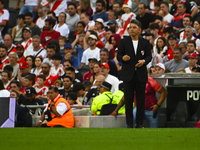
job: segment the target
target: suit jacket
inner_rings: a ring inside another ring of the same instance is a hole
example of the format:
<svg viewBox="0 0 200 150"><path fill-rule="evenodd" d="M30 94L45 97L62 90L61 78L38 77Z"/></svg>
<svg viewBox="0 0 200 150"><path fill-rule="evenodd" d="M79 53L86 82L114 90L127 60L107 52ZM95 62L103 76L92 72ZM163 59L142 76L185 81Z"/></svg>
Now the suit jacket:
<svg viewBox="0 0 200 150"><path fill-rule="evenodd" d="M135 73L135 70L137 70L137 75L140 82L146 82L148 81L147 70L146 65L150 62L152 58L150 45L149 41L141 37L139 37L138 42L137 53L136 55L134 49L132 39L129 35L129 37L122 39L121 40L118 47L118 52L117 57L118 61L122 62L123 63L122 68L121 77L123 81L130 81L132 80ZM138 62L138 60L145 60L145 62L143 66L142 67L138 67L136 68L135 66ZM125 55L131 56L129 61L123 61L122 58Z"/></svg>

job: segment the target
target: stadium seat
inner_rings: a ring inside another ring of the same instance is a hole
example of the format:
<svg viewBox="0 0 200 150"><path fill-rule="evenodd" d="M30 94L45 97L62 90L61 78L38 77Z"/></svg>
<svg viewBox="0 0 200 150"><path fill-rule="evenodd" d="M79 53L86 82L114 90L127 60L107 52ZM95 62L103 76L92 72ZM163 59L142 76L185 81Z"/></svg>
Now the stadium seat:
<svg viewBox="0 0 200 150"><path fill-rule="evenodd" d="M90 69L88 65L86 65L82 66L79 70L78 68L79 74L80 72L83 76L87 71L91 70Z"/></svg>

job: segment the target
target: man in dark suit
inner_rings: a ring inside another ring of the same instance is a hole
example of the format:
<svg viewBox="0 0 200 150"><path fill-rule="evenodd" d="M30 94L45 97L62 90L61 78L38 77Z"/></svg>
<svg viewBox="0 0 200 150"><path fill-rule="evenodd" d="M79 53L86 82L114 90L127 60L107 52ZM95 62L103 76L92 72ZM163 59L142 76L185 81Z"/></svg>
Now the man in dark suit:
<svg viewBox="0 0 200 150"><path fill-rule="evenodd" d="M118 61L123 62L121 77L124 83L124 95L125 99L126 119L127 127L129 128L133 128L133 108L134 92L136 92L137 106L136 124L136 128L138 128L142 127L143 122L144 118L145 102L145 89L146 83L148 79L146 65L150 62L152 57L151 54L151 50L149 41L141 37L139 37L141 33L142 29L141 28L141 23L137 20L132 20L129 26L128 27L128 31L130 36L125 38L120 41L118 48L118 53L117 57Z"/></svg>

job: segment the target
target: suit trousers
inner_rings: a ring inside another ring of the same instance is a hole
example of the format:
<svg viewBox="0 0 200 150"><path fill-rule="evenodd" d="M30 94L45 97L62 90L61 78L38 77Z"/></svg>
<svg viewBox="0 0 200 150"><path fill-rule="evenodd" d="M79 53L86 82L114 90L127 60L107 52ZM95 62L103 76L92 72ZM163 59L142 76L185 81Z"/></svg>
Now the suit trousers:
<svg viewBox="0 0 200 150"><path fill-rule="evenodd" d="M140 82L137 76L137 72L135 72L133 77L131 81L124 81L124 93L125 101L126 119L126 123L128 126L129 127L133 127L133 107L134 97L134 93L136 93L137 107L136 124L140 126L141 125L143 124L145 108L145 94L146 82Z"/></svg>

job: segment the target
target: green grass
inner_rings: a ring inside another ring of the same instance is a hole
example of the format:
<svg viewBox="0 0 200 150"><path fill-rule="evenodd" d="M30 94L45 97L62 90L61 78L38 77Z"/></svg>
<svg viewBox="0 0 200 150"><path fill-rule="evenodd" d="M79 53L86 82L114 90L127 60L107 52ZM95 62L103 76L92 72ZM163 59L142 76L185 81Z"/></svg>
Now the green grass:
<svg viewBox="0 0 200 150"><path fill-rule="evenodd" d="M172 150L176 149L179 150L200 150L199 138L200 140L200 129L194 128L170 128L148 129L150 128L138 129L114 128L110 129L106 128L102 129L92 128L88 129L82 128L74 128L70 129L64 128L0 128L0 150L20 149L24 149L28 150L32 149L37 150L61 149L66 150L70 149L71 150L77 149L84 150L122 150Z"/></svg>

